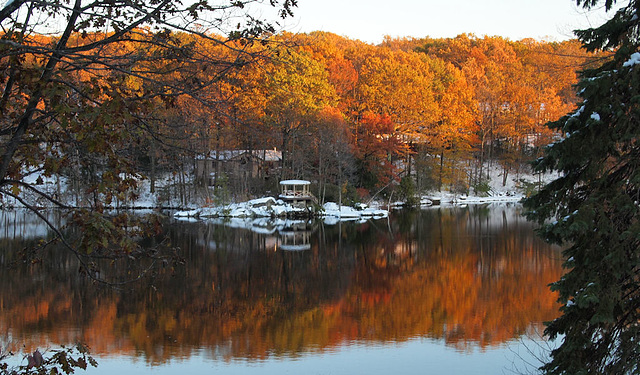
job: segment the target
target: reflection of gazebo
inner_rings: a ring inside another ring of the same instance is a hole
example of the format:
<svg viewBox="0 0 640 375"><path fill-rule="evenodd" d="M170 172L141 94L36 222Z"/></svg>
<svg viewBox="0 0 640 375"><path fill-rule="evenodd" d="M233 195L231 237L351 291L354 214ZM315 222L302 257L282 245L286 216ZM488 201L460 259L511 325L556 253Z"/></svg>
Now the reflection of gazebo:
<svg viewBox="0 0 640 375"><path fill-rule="evenodd" d="M301 232L292 231L290 232L280 232L279 235L280 244L279 248L283 250L290 251L300 251L312 249L311 248L310 240L311 236L311 231L299 231Z"/></svg>
<svg viewBox="0 0 640 375"><path fill-rule="evenodd" d="M294 205L304 205L306 206L309 201L315 200L315 198L310 192L310 182L305 180L284 180L280 182L281 192L279 198L285 201L287 201Z"/></svg>
<svg viewBox="0 0 640 375"><path fill-rule="evenodd" d="M279 247L280 249L288 251L298 251L309 250L311 247L310 241L313 230L310 226L310 223L304 222L290 222L278 231Z"/></svg>

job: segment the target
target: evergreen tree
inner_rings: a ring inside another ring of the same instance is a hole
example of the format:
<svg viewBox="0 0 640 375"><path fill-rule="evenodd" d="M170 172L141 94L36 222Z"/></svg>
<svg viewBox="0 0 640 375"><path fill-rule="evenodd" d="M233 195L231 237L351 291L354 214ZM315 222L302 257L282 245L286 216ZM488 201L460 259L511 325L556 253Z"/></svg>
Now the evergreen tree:
<svg viewBox="0 0 640 375"><path fill-rule="evenodd" d="M549 338L562 340L558 348L552 351L551 360L541 368L547 374L634 374L640 372L640 78L640 0L628 0L609 21L599 27L575 32L588 51L604 51L610 55L600 67L584 70L578 90L582 102L577 110L549 126L563 134L558 141L548 146L546 155L535 163L538 171L557 170L561 176L525 202L529 217L542 224L541 232L547 240L564 245L566 274L551 287L559 293L562 315L547 326L545 333ZM578 5L588 9L604 4L608 12L617 4L615 0L577 0Z"/></svg>

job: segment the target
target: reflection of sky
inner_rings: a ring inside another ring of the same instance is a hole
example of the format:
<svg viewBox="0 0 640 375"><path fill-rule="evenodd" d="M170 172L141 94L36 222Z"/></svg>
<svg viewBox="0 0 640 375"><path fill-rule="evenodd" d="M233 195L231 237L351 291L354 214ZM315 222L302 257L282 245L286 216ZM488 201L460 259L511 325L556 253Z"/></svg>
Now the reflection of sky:
<svg viewBox="0 0 640 375"><path fill-rule="evenodd" d="M147 374L174 374L179 371L190 374L263 375L301 374L310 375L397 374L479 374L530 373L540 364L537 359L542 351L540 343L531 339L511 342L502 346L481 350L477 349L463 352L445 345L444 341L417 338L403 343L392 343L376 345L358 344L340 347L329 352L319 353L310 353L294 358L274 358L261 361L225 360L212 360L202 353L183 361L175 360L161 366L149 366L143 359L125 358L97 358L99 366L88 371L88 375L109 374L135 374L143 372Z"/></svg>

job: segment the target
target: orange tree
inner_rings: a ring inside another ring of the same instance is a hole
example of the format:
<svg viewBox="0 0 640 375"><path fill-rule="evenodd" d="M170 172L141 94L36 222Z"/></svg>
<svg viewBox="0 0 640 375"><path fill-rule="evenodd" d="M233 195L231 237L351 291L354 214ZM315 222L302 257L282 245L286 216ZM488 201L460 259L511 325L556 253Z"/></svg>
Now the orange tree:
<svg viewBox="0 0 640 375"><path fill-rule="evenodd" d="M411 145L416 142L422 142L425 138L427 129L439 115L439 109L435 99L433 86L434 74L429 64L429 58L412 52L396 51L387 48L363 45L350 48L346 55L351 61L358 76L357 82L349 97L349 106L346 110L352 123L354 138L354 148L361 167L361 184L368 188L379 187L399 178L399 173L410 172L411 158ZM372 143L386 143L387 156L383 159L375 158L380 162L373 168L372 160L365 159L370 153Z"/></svg>
<svg viewBox="0 0 640 375"><path fill-rule="evenodd" d="M437 187L441 191L443 184L465 190L468 190L469 181L467 163L472 157L472 152L477 142L477 108L473 100L473 94L462 72L451 64L443 61L434 59L431 64L436 75L434 82L434 90L439 109L439 118L428 129L429 138L426 147L426 155L418 155L423 159L436 159L437 165L431 168L437 171Z"/></svg>
<svg viewBox="0 0 640 375"><path fill-rule="evenodd" d="M483 168L486 162L500 161L504 169L503 184L512 170L518 171L520 164L532 157L531 152L539 149L540 145L547 144L554 134L543 126L545 121L557 119L563 111L570 109L574 105L575 97L571 92L572 85L576 83L576 71L588 61L589 54L577 48L575 41L559 43L539 42L528 40L514 42L498 37L479 38L473 35L464 34L452 39L425 39L417 50L451 63L463 73L471 90L476 109L477 117L475 129L478 138L475 144L477 163L473 175L474 184L484 180Z"/></svg>

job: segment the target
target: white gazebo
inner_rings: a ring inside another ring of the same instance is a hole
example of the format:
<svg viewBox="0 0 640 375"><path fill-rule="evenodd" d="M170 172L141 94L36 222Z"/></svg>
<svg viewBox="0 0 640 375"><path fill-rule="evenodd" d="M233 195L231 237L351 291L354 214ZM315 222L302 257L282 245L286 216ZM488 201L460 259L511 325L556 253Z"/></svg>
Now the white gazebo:
<svg viewBox="0 0 640 375"><path fill-rule="evenodd" d="M314 196L310 193L310 182L305 180L284 180L280 182L280 193L279 198L286 201L290 202L295 205L299 205L303 204L306 205L308 201L314 200Z"/></svg>

